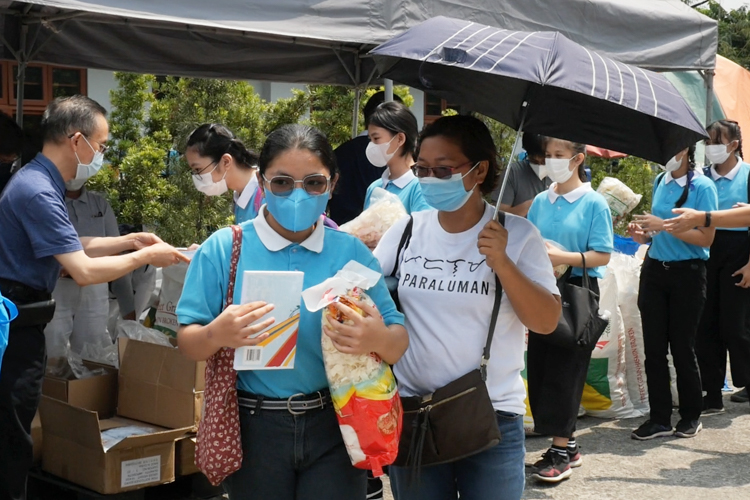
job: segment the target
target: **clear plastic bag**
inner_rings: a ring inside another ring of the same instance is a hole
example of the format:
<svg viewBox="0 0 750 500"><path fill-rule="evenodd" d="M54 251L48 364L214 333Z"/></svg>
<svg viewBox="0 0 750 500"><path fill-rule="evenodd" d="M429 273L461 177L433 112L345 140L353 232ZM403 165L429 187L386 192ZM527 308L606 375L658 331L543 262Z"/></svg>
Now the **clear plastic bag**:
<svg viewBox="0 0 750 500"><path fill-rule="evenodd" d="M597 190L598 193L602 194L607 201L613 216L614 217L621 217L632 211L641 201L642 195L634 193L628 186L618 179L610 177L605 177L601 182Z"/></svg>
<svg viewBox="0 0 750 500"><path fill-rule="evenodd" d="M122 337L165 346L173 347L167 335L157 330L145 327L137 321L125 320L119 320L116 329L117 338Z"/></svg>
<svg viewBox="0 0 750 500"><path fill-rule="evenodd" d="M374 249L386 231L398 221L408 215L405 208L398 196L378 187L373 190L370 199L370 206L356 218L340 227L340 230L356 236L370 249Z"/></svg>

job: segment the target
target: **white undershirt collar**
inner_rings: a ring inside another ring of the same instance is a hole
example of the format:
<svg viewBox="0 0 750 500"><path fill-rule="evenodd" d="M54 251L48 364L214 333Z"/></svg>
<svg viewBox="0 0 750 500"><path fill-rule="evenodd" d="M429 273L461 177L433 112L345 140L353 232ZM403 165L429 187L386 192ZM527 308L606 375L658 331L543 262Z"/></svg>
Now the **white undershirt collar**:
<svg viewBox="0 0 750 500"><path fill-rule="evenodd" d="M552 183L548 190L548 196L550 203L554 204L560 196L570 203L573 203L582 197L589 192L593 191L591 184L588 182L575 189L563 195L559 195L555 192L555 188L557 185L557 183Z"/></svg>
<svg viewBox="0 0 750 500"><path fill-rule="evenodd" d="M734 168L731 169L726 175L722 176L715 170L715 164L710 167L711 178L712 177L714 181L718 181L719 179L724 178L730 181L734 180L735 177L739 171L742 163L741 161L738 161Z"/></svg>
<svg viewBox="0 0 750 500"><path fill-rule="evenodd" d="M238 195L236 191L233 194L234 201L241 209L245 209L247 206L254 193L257 189L259 185L257 175L253 175L248 183L239 195Z"/></svg>
<svg viewBox="0 0 750 500"><path fill-rule="evenodd" d="M676 178L672 177L672 173L668 171L665 175L665 185L666 185L670 182L674 181L675 182L681 187L685 187L687 180L687 175L685 175L679 178Z"/></svg>
<svg viewBox="0 0 750 500"><path fill-rule="evenodd" d="M390 168L386 168L382 176L383 186L384 190L389 182L393 184L400 189L404 189L415 177L414 172L410 169L400 177L396 179L390 179Z"/></svg>
<svg viewBox="0 0 750 500"><path fill-rule="evenodd" d="M282 250L295 243L288 240L276 232L268 223L266 219L265 210L266 206L265 204L260 207L258 216L252 221L257 234L263 245L270 251L274 252ZM323 216L321 215L311 235L305 240L299 244L303 247L313 252L318 253L322 253L325 233Z"/></svg>

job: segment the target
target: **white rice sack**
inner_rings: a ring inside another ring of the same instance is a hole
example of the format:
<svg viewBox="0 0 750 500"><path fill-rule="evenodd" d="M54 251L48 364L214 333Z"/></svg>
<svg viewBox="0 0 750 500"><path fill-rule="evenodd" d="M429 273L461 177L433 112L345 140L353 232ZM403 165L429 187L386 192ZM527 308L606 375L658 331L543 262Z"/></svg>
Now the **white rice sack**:
<svg viewBox="0 0 750 500"><path fill-rule="evenodd" d="M620 217L632 211L641 201L642 195L634 193L630 188L621 181L615 178L609 177L605 177L601 182L597 190L598 193L602 194L607 201L611 211L614 217Z"/></svg>
<svg viewBox="0 0 750 500"><path fill-rule="evenodd" d="M398 196L378 187L373 190L370 199L370 206L357 217L351 221L340 226L340 230L353 235L360 239L371 250L375 248L385 232L399 220L408 215L405 208Z"/></svg>

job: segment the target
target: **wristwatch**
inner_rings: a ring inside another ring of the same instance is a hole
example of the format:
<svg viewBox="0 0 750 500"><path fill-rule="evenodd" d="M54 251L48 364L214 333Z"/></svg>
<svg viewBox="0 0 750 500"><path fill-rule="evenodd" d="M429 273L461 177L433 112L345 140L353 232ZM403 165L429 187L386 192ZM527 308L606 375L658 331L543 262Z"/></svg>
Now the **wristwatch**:
<svg viewBox="0 0 750 500"><path fill-rule="evenodd" d="M705 214L705 222L704 226L707 228L711 226L711 213L710 211L706 211Z"/></svg>

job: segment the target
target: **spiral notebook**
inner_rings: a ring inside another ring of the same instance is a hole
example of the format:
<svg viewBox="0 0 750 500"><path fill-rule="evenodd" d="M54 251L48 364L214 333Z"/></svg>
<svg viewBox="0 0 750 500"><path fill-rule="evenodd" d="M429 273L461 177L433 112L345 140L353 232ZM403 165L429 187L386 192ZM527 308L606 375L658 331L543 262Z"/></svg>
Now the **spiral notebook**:
<svg viewBox="0 0 750 500"><path fill-rule="evenodd" d="M293 369L295 361L304 273L292 271L244 271L242 285L241 303L264 301L275 306L274 310L259 320L261 322L270 317L275 318L275 323L252 337L268 332L269 336L255 346L242 347L235 350L234 370L252 370Z"/></svg>

